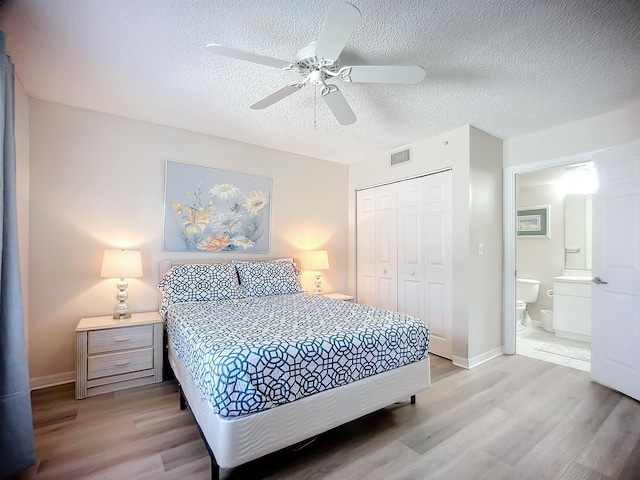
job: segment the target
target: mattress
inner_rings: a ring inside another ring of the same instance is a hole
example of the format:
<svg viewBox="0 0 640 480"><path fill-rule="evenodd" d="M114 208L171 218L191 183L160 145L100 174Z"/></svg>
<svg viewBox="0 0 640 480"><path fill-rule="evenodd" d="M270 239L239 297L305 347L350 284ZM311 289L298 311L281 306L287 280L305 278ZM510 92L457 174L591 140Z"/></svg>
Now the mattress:
<svg viewBox="0 0 640 480"><path fill-rule="evenodd" d="M166 311L166 324L171 346L204 398L211 404L212 412L223 417L234 417L266 410L424 360L427 355L429 332L425 324L407 315L348 302L340 302L316 295L298 294L257 297L209 302L190 302L174 304Z"/></svg>
<svg viewBox="0 0 640 480"><path fill-rule="evenodd" d="M214 413L212 405L202 394L189 374L186 367L171 346L169 346L169 361L187 399L191 410L209 446L214 453L217 464L222 468L231 468L297 443L367 414L403 400L430 387L430 361L428 356L420 361L340 387L329 390L274 408L257 413L234 417L222 417Z"/></svg>

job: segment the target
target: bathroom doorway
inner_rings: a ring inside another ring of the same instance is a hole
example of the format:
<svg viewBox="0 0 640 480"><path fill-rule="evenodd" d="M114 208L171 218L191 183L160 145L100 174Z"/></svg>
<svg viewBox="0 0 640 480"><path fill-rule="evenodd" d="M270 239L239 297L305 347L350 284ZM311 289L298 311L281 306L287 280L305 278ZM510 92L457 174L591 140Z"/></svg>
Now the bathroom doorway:
<svg viewBox="0 0 640 480"><path fill-rule="evenodd" d="M513 237L505 243L505 280L509 271L515 272L514 285L510 287L507 279L505 286L505 353L514 353L585 371L590 371L590 346L591 230L590 192L598 186L595 173L590 167L590 156L581 156L544 162L538 165L528 166L526 170L512 172L511 209L505 205L505 218L513 211ZM526 297L525 289L531 296L531 285L537 282L537 294L527 299L526 308L522 302L516 307L517 292ZM509 188L505 180L505 204L509 201ZM516 278L525 279L527 282L517 282ZM509 318L513 310L512 325Z"/></svg>

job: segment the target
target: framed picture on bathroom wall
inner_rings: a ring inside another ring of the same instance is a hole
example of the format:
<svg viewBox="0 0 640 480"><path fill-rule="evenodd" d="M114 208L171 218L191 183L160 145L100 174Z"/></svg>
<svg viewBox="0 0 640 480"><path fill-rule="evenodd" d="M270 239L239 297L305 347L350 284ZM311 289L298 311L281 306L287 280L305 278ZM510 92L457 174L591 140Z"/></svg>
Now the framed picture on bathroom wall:
<svg viewBox="0 0 640 480"><path fill-rule="evenodd" d="M518 208L516 223L517 236L528 237L543 237L550 238L550 233L549 210L550 208L547 204L546 206L526 207Z"/></svg>

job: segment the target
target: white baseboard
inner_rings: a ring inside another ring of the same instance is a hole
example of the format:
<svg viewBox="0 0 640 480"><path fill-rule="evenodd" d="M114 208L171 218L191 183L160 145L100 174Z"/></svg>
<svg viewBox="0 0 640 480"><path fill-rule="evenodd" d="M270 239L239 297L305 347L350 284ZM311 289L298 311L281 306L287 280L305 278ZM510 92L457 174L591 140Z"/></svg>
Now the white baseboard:
<svg viewBox="0 0 640 480"><path fill-rule="evenodd" d="M457 366L464 368L469 369L473 368L492 359L497 357L503 354L503 348L504 347L500 346L469 359L463 357L452 355L452 363Z"/></svg>
<svg viewBox="0 0 640 480"><path fill-rule="evenodd" d="M61 373L49 375L38 377L34 377L30 378L30 390L36 390L49 387L75 382L76 376L75 371L70 371Z"/></svg>

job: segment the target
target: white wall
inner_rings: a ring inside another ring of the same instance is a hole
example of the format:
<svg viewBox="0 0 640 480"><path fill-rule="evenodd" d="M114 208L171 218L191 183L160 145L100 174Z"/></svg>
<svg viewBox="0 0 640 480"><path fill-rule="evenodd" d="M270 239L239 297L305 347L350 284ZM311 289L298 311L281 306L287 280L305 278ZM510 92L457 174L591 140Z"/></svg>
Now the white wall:
<svg viewBox="0 0 640 480"><path fill-rule="evenodd" d="M470 162L469 235L469 263L470 287L468 291L469 303L469 346L468 357L472 364L482 360L483 356L489 352L501 351L502 343L502 295L503 291L502 272L503 241L502 202L503 189L502 180L502 141L474 127L470 127ZM478 255L478 247L482 243L483 255Z"/></svg>
<svg viewBox="0 0 640 480"><path fill-rule="evenodd" d="M355 293L355 190L448 168L453 168L453 249L454 253L453 278L453 356L466 362L469 358L494 348L499 348L501 344L502 253L501 244L502 186L502 146L500 141L470 126L464 126L441 135L420 141L412 144L412 163L389 167L389 152L383 152L376 156L351 165L349 179L349 288L351 293ZM481 240L487 244L485 256L477 261L471 257L476 255L477 243ZM471 193L485 205L472 206ZM470 189L472 177L478 180L478 185ZM472 338L470 330L481 332L479 337ZM472 222L470 215L473 208L476 215ZM470 234L470 228L474 229L482 230ZM470 167L470 161L478 164ZM479 280L479 285L473 284Z"/></svg>
<svg viewBox="0 0 640 480"><path fill-rule="evenodd" d="M503 142L504 167L508 167L585 153L623 144L640 138L640 100L624 108L571 123L542 131L509 139Z"/></svg>
<svg viewBox="0 0 640 480"><path fill-rule="evenodd" d="M16 75L15 82L15 136L16 150L17 214L19 249L21 282L22 286L23 305L25 332L25 340L28 352L29 342L29 220L29 193L30 171L29 126L29 99L26 91Z"/></svg>
<svg viewBox="0 0 640 480"><path fill-rule="evenodd" d="M150 311L157 309L158 262L165 257L201 257L207 254L178 254L161 251L165 160L170 159L273 178L271 206L271 257L290 256L304 250L322 247L329 250L331 269L323 273L325 291L345 291L347 284L347 210L348 166L264 148L229 140L37 100L30 98L31 165L30 212L30 287L31 301L30 324L30 373L32 380L47 377L62 380L72 374L75 364L75 326L81 317L109 314L115 306L115 281L99 278L103 249L113 247L141 249L143 256L144 278L129 280L129 304L133 312ZM227 254L208 254L213 257L228 258ZM306 288L311 288L308 274L304 279Z"/></svg>

